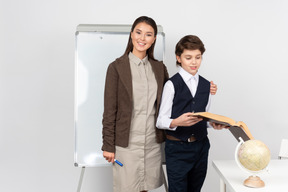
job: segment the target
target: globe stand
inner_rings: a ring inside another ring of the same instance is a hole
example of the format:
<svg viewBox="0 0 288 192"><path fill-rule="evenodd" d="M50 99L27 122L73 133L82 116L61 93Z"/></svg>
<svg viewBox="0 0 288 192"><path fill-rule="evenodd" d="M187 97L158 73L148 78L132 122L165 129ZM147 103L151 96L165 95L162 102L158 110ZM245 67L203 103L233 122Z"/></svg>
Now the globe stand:
<svg viewBox="0 0 288 192"><path fill-rule="evenodd" d="M255 188L260 188L265 186L265 183L259 178L261 177L256 176L252 175L254 176L250 176L244 181L244 185L248 187Z"/></svg>

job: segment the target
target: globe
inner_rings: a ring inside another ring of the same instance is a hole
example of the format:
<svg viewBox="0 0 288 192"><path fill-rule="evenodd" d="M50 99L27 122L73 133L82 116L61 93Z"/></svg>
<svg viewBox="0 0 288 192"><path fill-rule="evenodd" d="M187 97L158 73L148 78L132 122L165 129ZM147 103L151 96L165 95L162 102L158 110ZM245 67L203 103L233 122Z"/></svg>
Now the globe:
<svg viewBox="0 0 288 192"><path fill-rule="evenodd" d="M269 163L271 158L270 153L270 151L266 145L261 141L252 139L253 140L248 140L244 142L240 137L240 141L236 149L235 154L235 158L237 163L240 167L253 174L253 175L244 181L244 185L246 186L255 188L260 187L264 187L265 183L260 179L261 178L255 175L259 173L267 167Z"/></svg>

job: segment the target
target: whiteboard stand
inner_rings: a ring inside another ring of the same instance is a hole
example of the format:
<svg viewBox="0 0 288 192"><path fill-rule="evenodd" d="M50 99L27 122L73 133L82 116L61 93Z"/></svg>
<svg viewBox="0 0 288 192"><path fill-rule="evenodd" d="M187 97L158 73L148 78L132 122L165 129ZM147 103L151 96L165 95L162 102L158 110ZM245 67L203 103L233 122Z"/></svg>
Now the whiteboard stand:
<svg viewBox="0 0 288 192"><path fill-rule="evenodd" d="M167 175L165 173L166 168L165 170L166 166L166 163L163 162L162 165L162 167L163 181L165 189L166 192L168 192L168 187L167 183L168 183L167 179ZM165 169L164 167L165 165Z"/></svg>
<svg viewBox="0 0 288 192"><path fill-rule="evenodd" d="M80 176L77 189L77 192L80 192L81 190L83 180L85 171L85 167L82 167Z"/></svg>

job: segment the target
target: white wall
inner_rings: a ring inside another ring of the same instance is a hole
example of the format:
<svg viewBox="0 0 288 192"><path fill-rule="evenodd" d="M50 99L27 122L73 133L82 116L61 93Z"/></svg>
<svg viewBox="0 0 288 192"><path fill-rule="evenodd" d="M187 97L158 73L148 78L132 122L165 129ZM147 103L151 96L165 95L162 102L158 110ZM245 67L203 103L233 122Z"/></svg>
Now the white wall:
<svg viewBox="0 0 288 192"><path fill-rule="evenodd" d="M131 24L137 16L148 15L155 19L158 24L162 25L166 34L166 57L165 61L171 75L176 72L174 53L175 43L185 34L196 34L203 40L207 50L199 73L218 84L218 93L213 99L212 112L224 115L246 123L255 138L264 141L271 150L272 158L277 158L281 138L288 138L287 107L288 109L287 91L288 39L288 21L287 1L281 0L270 1L266 0L220 0L216 1L212 0L195 1L191 0L173 1L143 1L125 0L121 1L61 0L38 1L34 0L0 0L0 114L0 191L16 192L20 191L45 192L57 191L66 192L76 191L81 169L73 167L74 133L73 121L74 83L74 33L78 24ZM208 130L211 143L210 159L232 159L237 142L228 131L220 131ZM111 168L92 168L86 170L83 186L84 192L111 192ZM219 186L219 179L209 162L208 176L202 191L216 191ZM164 191L163 188L155 191Z"/></svg>

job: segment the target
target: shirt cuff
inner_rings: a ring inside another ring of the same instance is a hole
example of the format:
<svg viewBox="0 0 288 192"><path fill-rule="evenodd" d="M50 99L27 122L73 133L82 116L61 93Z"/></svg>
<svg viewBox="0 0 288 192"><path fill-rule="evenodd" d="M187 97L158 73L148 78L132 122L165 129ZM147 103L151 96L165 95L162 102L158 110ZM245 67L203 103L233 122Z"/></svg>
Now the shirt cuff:
<svg viewBox="0 0 288 192"><path fill-rule="evenodd" d="M208 120L207 123L207 128L213 128L210 124Z"/></svg>
<svg viewBox="0 0 288 192"><path fill-rule="evenodd" d="M167 127L168 127L168 130L175 131L176 131L177 127L178 126L170 128L171 122L174 120L172 119L168 119L170 120L166 122L170 122L169 123Z"/></svg>

